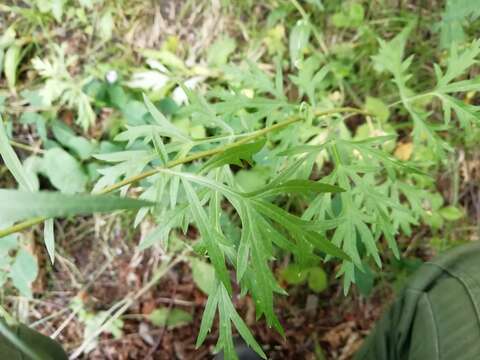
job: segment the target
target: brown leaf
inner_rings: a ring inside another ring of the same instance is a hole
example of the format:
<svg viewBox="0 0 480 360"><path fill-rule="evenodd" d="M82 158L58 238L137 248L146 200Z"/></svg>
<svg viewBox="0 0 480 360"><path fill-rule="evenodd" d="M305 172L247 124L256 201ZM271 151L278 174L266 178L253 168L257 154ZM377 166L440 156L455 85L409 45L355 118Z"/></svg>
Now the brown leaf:
<svg viewBox="0 0 480 360"><path fill-rule="evenodd" d="M405 161L409 160L411 157L413 150L413 143L409 142L407 143L400 143L398 144L396 150L395 148L394 156L400 160Z"/></svg>

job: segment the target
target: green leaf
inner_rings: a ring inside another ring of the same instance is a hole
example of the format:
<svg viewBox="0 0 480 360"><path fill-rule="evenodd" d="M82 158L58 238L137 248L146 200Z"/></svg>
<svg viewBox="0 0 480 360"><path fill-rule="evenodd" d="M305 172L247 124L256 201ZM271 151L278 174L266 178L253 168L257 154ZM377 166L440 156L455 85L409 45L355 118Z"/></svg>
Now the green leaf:
<svg viewBox="0 0 480 360"><path fill-rule="evenodd" d="M267 140L263 139L258 141L233 147L228 149L224 152L209 159L202 167L201 171L206 172L218 167L229 164L234 164L242 167L242 160L244 160L251 164L253 163L252 156L258 152L264 147L266 141Z"/></svg>
<svg viewBox="0 0 480 360"><path fill-rule="evenodd" d="M402 80L402 83L406 81L404 73L408 67L408 62L403 62L405 46L408 39L409 35L413 28L414 24L412 21L397 35L393 39L388 42L379 39L380 49L378 54L372 57L374 64L376 70L380 72L387 71L394 75L398 80Z"/></svg>
<svg viewBox="0 0 480 360"><path fill-rule="evenodd" d="M263 188L256 191L251 192L243 194L244 196L249 197L259 197L259 198L279 195L283 195L287 193L306 194L317 193L335 193L342 192L345 190L337 186L310 180L295 179L293 180L289 180L274 186L268 185Z"/></svg>
<svg viewBox="0 0 480 360"><path fill-rule="evenodd" d="M328 286L328 280L326 272L320 267L313 267L315 268L310 268L308 274L308 285L311 290L315 292L319 293L325 290Z"/></svg>
<svg viewBox="0 0 480 360"><path fill-rule="evenodd" d="M104 41L109 41L112 37L112 33L115 26L114 19L110 10L107 11L107 12L102 15L99 21L98 26L98 30L100 38Z"/></svg>
<svg viewBox="0 0 480 360"><path fill-rule="evenodd" d="M340 12L333 14L332 19L334 26L341 28L354 28L359 26L362 24L364 17L364 10L362 5L358 3L351 3L345 10L345 8Z"/></svg>
<svg viewBox="0 0 480 360"><path fill-rule="evenodd" d="M39 217L62 217L100 212L106 212L123 209L139 209L139 208L153 205L152 203L144 201L105 195L69 195L56 192L43 192L43 191L32 193L23 191L0 189L0 218L5 222L14 222L27 219Z"/></svg>
<svg viewBox="0 0 480 360"><path fill-rule="evenodd" d="M447 68L445 73L442 77L438 67L436 68L437 82L437 89L440 90L448 84L453 80L463 74L465 71L476 63L476 58L480 53L480 39L478 39L469 46L462 51L458 51L458 45L455 44L453 45L447 61Z"/></svg>
<svg viewBox="0 0 480 360"><path fill-rule="evenodd" d="M90 141L85 138L80 136L76 136L70 128L65 124L57 121L53 123L51 128L54 135L57 140L64 146L72 150L79 156L81 160L85 160L91 157L96 147Z"/></svg>
<svg viewBox="0 0 480 360"><path fill-rule="evenodd" d="M227 292L223 288L221 291L222 296L222 300L225 306L234 325L248 346L249 346L258 354L264 359L268 358L260 346L256 341L248 328L236 311Z"/></svg>
<svg viewBox="0 0 480 360"><path fill-rule="evenodd" d="M28 355L28 359L37 360L43 360L47 358L40 356L40 354L45 355L52 352L48 349L45 351L43 343L39 338L34 336L33 338L24 339L25 336L20 336L18 329L13 328L9 326L2 320L0 323L0 334L9 342L18 350L18 353L13 350L2 354L4 356L11 359L17 358L21 359ZM61 358L58 358L63 360L65 357Z"/></svg>
<svg viewBox="0 0 480 360"><path fill-rule="evenodd" d="M22 165L19 159L11 146L5 130L1 116L0 117L0 154L5 164L20 186L23 189L31 191L36 191L36 184L25 170Z"/></svg>
<svg viewBox="0 0 480 360"><path fill-rule="evenodd" d="M438 211L441 216L446 220L451 221L455 221L460 219L465 216L464 212L459 208L454 206L446 206L448 207L444 207L439 210Z"/></svg>
<svg viewBox="0 0 480 360"><path fill-rule="evenodd" d="M371 98L370 96L366 98L365 107L366 110L376 116L378 120L384 123L389 119L390 113L389 109L387 106L381 99L372 97Z"/></svg>
<svg viewBox="0 0 480 360"><path fill-rule="evenodd" d="M196 224L198 227L206 246L208 254L219 279L226 287L231 292L230 276L226 267L224 255L218 243L218 236L215 236L215 231L209 223L205 212L201 205L199 198L188 181L182 179L186 195L189 201L192 214Z"/></svg>
<svg viewBox="0 0 480 360"><path fill-rule="evenodd" d="M312 232L308 232L304 235L306 239L318 249L326 254L348 261L350 260L350 257L342 250L327 239L323 235L316 233Z"/></svg>
<svg viewBox="0 0 480 360"><path fill-rule="evenodd" d="M4 63L4 71L8 86L11 92L15 92L16 79L17 75L17 70L20 60L20 55L21 49L18 45L12 44L8 49L5 54Z"/></svg>
<svg viewBox="0 0 480 360"><path fill-rule="evenodd" d="M442 48L446 49L450 48L452 44L460 44L464 43L466 36L463 27L469 17L474 18L480 16L480 10L476 2L469 0L447 0L445 3L445 8L440 25L440 43Z"/></svg>
<svg viewBox="0 0 480 360"><path fill-rule="evenodd" d="M70 194L84 192L88 181L88 177L81 165L72 155L60 148L54 148L47 151L45 154L42 162L41 173L48 177L53 186L64 193Z"/></svg>
<svg viewBox="0 0 480 360"><path fill-rule="evenodd" d="M49 219L45 221L44 226L44 240L47 251L52 264L54 264L55 254L55 248L54 227L54 221L53 219Z"/></svg>
<svg viewBox="0 0 480 360"><path fill-rule="evenodd" d="M214 287L212 292L209 296L206 304L201 323L196 343L197 348L202 345L206 337L212 326L220 296L219 289L221 285Z"/></svg>
<svg viewBox="0 0 480 360"><path fill-rule="evenodd" d="M164 307L154 310L148 317L149 321L156 326L165 326L171 329L187 325L193 321L193 318L191 314L183 310L175 308L171 309Z"/></svg>
<svg viewBox="0 0 480 360"><path fill-rule="evenodd" d="M146 106L149 112L160 127L163 135L186 142L191 142L190 138L182 131L165 118L165 117L148 98L144 93L143 98Z"/></svg>
<svg viewBox="0 0 480 360"><path fill-rule="evenodd" d="M38 274L38 269L37 262L36 258L24 249L20 249L16 256L9 275L11 278L14 286L19 290L22 295L30 298L32 296L30 287L32 282L34 281Z"/></svg>
<svg viewBox="0 0 480 360"><path fill-rule="evenodd" d="M142 102L135 100L129 100L126 104L122 104L120 109L127 122L128 125L133 126L145 125L146 123L144 118L148 111L146 107Z"/></svg>
<svg viewBox="0 0 480 360"><path fill-rule="evenodd" d="M303 53L305 49L308 45L311 31L311 25L305 20L299 20L293 28L290 33L289 42L289 47L291 66L299 67L300 61L303 57Z"/></svg>
<svg viewBox="0 0 480 360"><path fill-rule="evenodd" d="M235 174L235 182L240 189L247 191L252 192L256 190L260 187L265 186L267 182L271 175L271 171L269 168L257 165L252 168L248 169L242 169Z"/></svg>
<svg viewBox="0 0 480 360"><path fill-rule="evenodd" d="M215 270L214 270L213 266L205 262L195 258L191 258L190 263L192 270L192 274L193 280L199 289L208 295L212 294L215 288L216 284Z"/></svg>
<svg viewBox="0 0 480 360"><path fill-rule="evenodd" d="M236 47L236 43L234 39L228 36L224 36L216 40L210 47L207 52L207 62L210 66L215 67L219 67L226 64L230 55L233 53Z"/></svg>
<svg viewBox="0 0 480 360"><path fill-rule="evenodd" d="M283 268L281 272L281 276L288 284L293 285L297 285L305 283L307 279L309 273L307 269L304 268L297 264L290 264Z"/></svg>

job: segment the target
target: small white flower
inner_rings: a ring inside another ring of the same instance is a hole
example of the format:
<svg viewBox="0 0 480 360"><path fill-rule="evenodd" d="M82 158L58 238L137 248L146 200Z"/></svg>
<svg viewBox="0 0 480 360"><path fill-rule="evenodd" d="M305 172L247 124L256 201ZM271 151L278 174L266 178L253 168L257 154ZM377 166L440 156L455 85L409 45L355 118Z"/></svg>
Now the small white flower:
<svg viewBox="0 0 480 360"><path fill-rule="evenodd" d="M105 76L106 81L110 84L113 84L117 82L118 78L118 74L116 70L111 70L107 72Z"/></svg>
<svg viewBox="0 0 480 360"><path fill-rule="evenodd" d="M172 97L175 102L179 105L181 105L187 102L188 98L182 87L178 86L177 86L173 92ZM206 78L203 76L196 76L189 79L184 82L184 86L189 89L193 89L201 82Z"/></svg>

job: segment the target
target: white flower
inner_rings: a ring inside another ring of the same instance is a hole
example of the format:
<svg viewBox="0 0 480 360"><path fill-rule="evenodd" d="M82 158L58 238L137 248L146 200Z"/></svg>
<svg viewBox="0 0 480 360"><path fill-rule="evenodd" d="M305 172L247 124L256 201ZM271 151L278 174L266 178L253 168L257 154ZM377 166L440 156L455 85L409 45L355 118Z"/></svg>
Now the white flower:
<svg viewBox="0 0 480 360"><path fill-rule="evenodd" d="M188 101L188 97L182 88L183 87L177 86L173 92L172 97L175 102L179 105L186 103ZM196 76L189 79L184 82L184 86L189 89L193 89L201 82L206 78L203 76Z"/></svg>
<svg viewBox="0 0 480 360"><path fill-rule="evenodd" d="M118 79L118 75L117 71L113 70L111 70L107 72L105 76L106 81L110 84L112 84L116 83Z"/></svg>

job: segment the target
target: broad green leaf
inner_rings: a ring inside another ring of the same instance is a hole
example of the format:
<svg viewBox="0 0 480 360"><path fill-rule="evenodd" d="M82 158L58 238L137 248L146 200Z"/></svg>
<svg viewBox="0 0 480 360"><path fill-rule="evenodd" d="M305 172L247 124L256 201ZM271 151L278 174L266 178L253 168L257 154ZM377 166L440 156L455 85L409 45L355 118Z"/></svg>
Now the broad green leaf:
<svg viewBox="0 0 480 360"><path fill-rule="evenodd" d="M22 295L30 298L32 295L30 287L32 282L34 281L37 276L38 272L37 262L36 258L27 251L23 249L20 249L17 254L14 262L12 266L9 274L15 287L19 290Z"/></svg>
<svg viewBox="0 0 480 360"><path fill-rule="evenodd" d="M192 269L192 274L193 280L197 287L205 293L209 295L213 293L216 285L215 271L212 265L201 260L194 258L190 258L190 265Z"/></svg>
<svg viewBox="0 0 480 360"><path fill-rule="evenodd" d="M389 109L387 106L381 99L372 97L370 97L370 96L366 98L365 107L366 110L374 115L378 118L378 120L384 123L389 119L390 113Z"/></svg>
<svg viewBox="0 0 480 360"><path fill-rule="evenodd" d="M315 292L319 293L325 290L328 286L328 280L326 272L320 267L316 267L309 269L308 276L308 285L311 290Z"/></svg>
<svg viewBox="0 0 480 360"><path fill-rule="evenodd" d="M53 186L63 193L71 194L84 192L88 181L88 177L81 165L72 155L60 148L54 148L47 151L44 156L42 163L41 172L43 174L49 179Z"/></svg>
<svg viewBox="0 0 480 360"><path fill-rule="evenodd" d="M304 283L307 279L308 275L308 270L304 268L297 264L290 264L281 270L281 276L288 284L292 285L296 285Z"/></svg>
<svg viewBox="0 0 480 360"><path fill-rule="evenodd" d="M193 318L191 314L183 310L176 308L171 309L164 307L155 310L151 313L148 316L149 321L156 326L165 326L171 329L187 325L193 321Z"/></svg>
<svg viewBox="0 0 480 360"><path fill-rule="evenodd" d="M239 188L245 191L250 192L254 191L266 185L268 180L271 175L271 169L262 166L258 166L248 169L242 169L235 173L235 182Z"/></svg>
<svg viewBox="0 0 480 360"><path fill-rule="evenodd" d="M226 64L230 55L233 53L236 47L236 43L234 39L230 37L226 36L218 39L211 45L207 52L207 62L210 66L214 66L219 67Z"/></svg>
<svg viewBox="0 0 480 360"><path fill-rule="evenodd" d="M154 205L145 201L102 195L95 196L91 195L69 195L56 192L43 192L43 191L32 193L23 191L0 189L0 218L6 222L14 222L31 218L42 217L52 218L100 212L106 212L123 209L138 209L142 207Z"/></svg>
<svg viewBox="0 0 480 360"><path fill-rule="evenodd" d="M51 129L57 141L64 146L72 150L79 156L81 160L85 160L91 157L94 151L95 147L92 142L81 136L76 136L74 132L65 124L59 121L55 121L52 125Z"/></svg>
<svg viewBox="0 0 480 360"><path fill-rule="evenodd" d="M206 172L218 167L229 164L233 164L235 165L242 166L242 160L246 161L252 165L252 156L258 152L264 147L266 141L267 140L263 139L258 141L233 147L228 149L224 152L213 157L204 164L201 171Z"/></svg>
<svg viewBox="0 0 480 360"><path fill-rule="evenodd" d="M465 216L464 212L459 208L454 206L448 206L443 208L442 208L437 212L446 220L451 221L455 221L460 219Z"/></svg>
<svg viewBox="0 0 480 360"><path fill-rule="evenodd" d="M120 109L127 122L128 125L133 126L138 126L146 124L145 117L148 113L146 106L142 102L135 100L129 100L126 104L122 104Z"/></svg>

